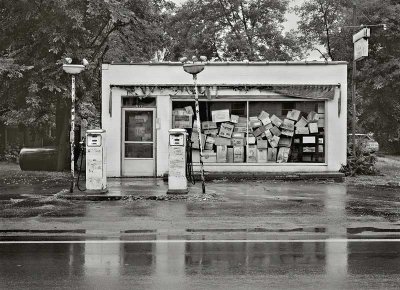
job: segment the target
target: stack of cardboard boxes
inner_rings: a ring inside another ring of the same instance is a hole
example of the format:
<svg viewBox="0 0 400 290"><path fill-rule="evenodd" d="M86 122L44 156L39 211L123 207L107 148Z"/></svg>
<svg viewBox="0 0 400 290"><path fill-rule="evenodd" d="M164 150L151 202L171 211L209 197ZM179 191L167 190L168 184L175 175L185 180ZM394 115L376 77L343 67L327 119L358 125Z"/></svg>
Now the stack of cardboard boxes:
<svg viewBox="0 0 400 290"><path fill-rule="evenodd" d="M311 111L307 115L298 110L292 110L288 112L286 117L282 121L277 115L271 115L265 111L261 111L258 116L250 116L248 120L244 117L230 114L229 110L218 110L212 111L212 121L202 121L200 130L196 126L196 121L193 125L193 129L191 137L193 153L193 162L199 162L199 133L202 136L203 162L210 163L264 163L271 162L284 163L290 160L296 162L301 160L297 158L299 154L296 151L291 158L291 149L301 144L303 152L308 153L314 145L305 146L306 142L310 142L314 139L316 144L313 148L318 148L318 151L323 151L323 139L316 136L324 126L324 115L323 104L318 107L318 112ZM301 140L303 135L315 136L312 138Z"/></svg>

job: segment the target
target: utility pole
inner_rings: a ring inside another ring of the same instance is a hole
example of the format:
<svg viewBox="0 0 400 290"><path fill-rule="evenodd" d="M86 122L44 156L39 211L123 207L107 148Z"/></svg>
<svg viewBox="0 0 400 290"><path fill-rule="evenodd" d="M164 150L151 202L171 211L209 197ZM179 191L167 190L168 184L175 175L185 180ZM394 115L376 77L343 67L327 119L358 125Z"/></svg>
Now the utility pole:
<svg viewBox="0 0 400 290"><path fill-rule="evenodd" d="M355 82L356 76L356 65L357 61L354 57L353 59L352 72L352 139L353 155L356 156L356 142L355 137L356 123L356 86ZM355 2L353 1L353 29L353 33L356 33L357 29L356 27L357 23L356 6Z"/></svg>

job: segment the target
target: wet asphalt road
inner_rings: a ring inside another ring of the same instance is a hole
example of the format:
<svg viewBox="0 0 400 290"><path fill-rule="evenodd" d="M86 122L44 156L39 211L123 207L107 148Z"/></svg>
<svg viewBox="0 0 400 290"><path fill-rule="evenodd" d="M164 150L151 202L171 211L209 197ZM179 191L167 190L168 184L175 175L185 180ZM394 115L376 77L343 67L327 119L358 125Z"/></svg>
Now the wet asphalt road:
<svg viewBox="0 0 400 290"><path fill-rule="evenodd" d="M145 242L112 240L97 241L61 242L4 244L0 244L0 289L400 289L400 241L337 240L265 241L178 241L156 240Z"/></svg>

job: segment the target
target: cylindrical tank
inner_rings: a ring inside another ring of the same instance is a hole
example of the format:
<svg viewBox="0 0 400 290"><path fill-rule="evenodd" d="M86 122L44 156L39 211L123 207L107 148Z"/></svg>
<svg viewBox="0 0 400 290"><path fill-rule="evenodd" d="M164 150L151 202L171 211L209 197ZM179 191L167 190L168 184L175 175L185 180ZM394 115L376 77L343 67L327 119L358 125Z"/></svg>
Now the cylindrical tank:
<svg viewBox="0 0 400 290"><path fill-rule="evenodd" d="M57 152L56 148L52 147L47 147L45 148L22 148L19 155L19 163L21 170L42 171L55 171L57 166Z"/></svg>

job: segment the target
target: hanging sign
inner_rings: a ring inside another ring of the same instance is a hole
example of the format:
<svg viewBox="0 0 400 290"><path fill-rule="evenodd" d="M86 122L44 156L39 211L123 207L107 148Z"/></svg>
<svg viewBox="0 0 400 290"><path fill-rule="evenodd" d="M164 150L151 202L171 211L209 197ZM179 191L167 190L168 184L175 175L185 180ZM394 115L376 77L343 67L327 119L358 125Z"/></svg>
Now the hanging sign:
<svg viewBox="0 0 400 290"><path fill-rule="evenodd" d="M368 56L368 39L362 38L360 39L354 43L354 59L355 61L360 60Z"/></svg>

